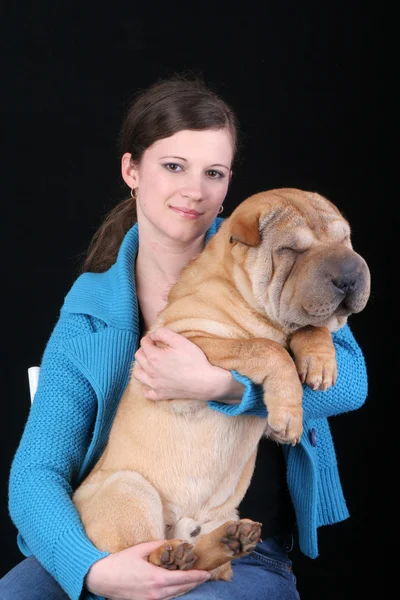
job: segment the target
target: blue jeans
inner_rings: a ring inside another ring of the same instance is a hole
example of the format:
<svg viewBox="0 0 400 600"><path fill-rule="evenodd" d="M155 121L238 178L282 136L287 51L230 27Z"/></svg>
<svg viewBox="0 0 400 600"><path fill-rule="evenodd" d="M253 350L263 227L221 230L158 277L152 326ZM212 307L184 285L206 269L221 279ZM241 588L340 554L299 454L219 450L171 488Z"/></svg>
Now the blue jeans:
<svg viewBox="0 0 400 600"><path fill-rule="evenodd" d="M255 551L245 557L232 561L233 576L230 582L218 581L208 581L179 598L190 600L301 600L296 587L296 579L292 570L292 563L289 557L289 553L292 548L292 536L276 536L264 540L256 546Z"/></svg>
<svg viewBox="0 0 400 600"><path fill-rule="evenodd" d="M0 600L70 600L65 592L55 580L41 565L33 556L29 556L17 565L3 577L0 580Z"/></svg>
<svg viewBox="0 0 400 600"><path fill-rule="evenodd" d="M279 536L269 538L258 544L255 551L245 557L232 561L233 575L231 582L217 581L206 582L179 598L190 600L301 600L296 588L296 579L292 571L291 562L288 556L291 546L291 536L287 538ZM25 559L15 567L0 580L0 600L69 600L67 595L58 584L33 556Z"/></svg>

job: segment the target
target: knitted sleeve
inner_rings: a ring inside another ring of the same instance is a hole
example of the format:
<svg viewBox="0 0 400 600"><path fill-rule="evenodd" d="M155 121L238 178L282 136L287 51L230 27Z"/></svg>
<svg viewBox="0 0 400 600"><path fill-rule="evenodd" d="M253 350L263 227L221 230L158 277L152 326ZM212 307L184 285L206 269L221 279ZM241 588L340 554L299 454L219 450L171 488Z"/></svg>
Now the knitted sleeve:
<svg viewBox="0 0 400 600"><path fill-rule="evenodd" d="M325 392L312 390L304 384L303 406L304 418L324 418L360 408L365 402L368 392L368 383L366 366L363 354L352 333L347 323L343 328L333 334L333 340L335 345L338 368L338 378L335 387L331 387ZM240 405L229 405L214 401L209 402L210 407L221 412L234 416L241 414L249 414L261 416L267 415L263 400L263 389L260 385L254 384L247 378L234 371L231 371L235 378L246 386Z"/></svg>
<svg viewBox="0 0 400 600"><path fill-rule="evenodd" d="M25 555L33 554L45 568L60 584L71 599L76 600L81 597L84 578L92 564L109 553L101 552L90 542L86 535L78 514L70 498L76 477L89 445L97 409L96 395L88 382L63 353L63 342L71 337L90 333L93 329L92 320L84 315L61 316L54 329L43 354L37 391L17 450L12 463L9 482L9 509L11 518L19 533L19 545Z"/></svg>

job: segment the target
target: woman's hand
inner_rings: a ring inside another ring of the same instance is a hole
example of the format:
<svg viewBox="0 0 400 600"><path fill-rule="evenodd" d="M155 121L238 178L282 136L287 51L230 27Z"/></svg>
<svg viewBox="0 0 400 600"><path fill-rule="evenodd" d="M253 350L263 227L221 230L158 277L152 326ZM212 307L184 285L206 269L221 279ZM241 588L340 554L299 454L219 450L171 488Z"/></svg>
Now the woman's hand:
<svg viewBox="0 0 400 600"><path fill-rule="evenodd" d="M201 349L187 338L166 328L159 329L143 337L138 350L135 355L136 364L133 373L133 377L143 384L145 398L156 401L171 399L220 400L227 403L239 403L243 393L244 386L236 381L230 372L211 364Z"/></svg>
<svg viewBox="0 0 400 600"><path fill-rule="evenodd" d="M104 596L110 600L168 600L185 593L196 587L210 578L210 574L206 571L200 570L178 571L170 571L154 565L148 562L147 558L153 550L162 544L164 540L159 540L140 544L110 555L94 563L86 576L85 585L89 591L100 596Z"/></svg>

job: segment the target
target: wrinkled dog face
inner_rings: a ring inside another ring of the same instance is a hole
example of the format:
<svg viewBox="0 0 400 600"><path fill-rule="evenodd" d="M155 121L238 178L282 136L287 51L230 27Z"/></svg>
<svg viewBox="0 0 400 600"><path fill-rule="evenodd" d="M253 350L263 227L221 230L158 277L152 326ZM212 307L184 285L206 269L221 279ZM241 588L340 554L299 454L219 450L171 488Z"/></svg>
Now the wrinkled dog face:
<svg viewBox="0 0 400 600"><path fill-rule="evenodd" d="M326 326L333 332L343 325L350 314L360 312L366 305L370 292L370 272L364 259L352 249L349 224L332 203L318 194L294 189L282 189L258 194L242 204L242 209L233 220L231 234L237 243L236 257L244 268L251 283L253 295L259 308L276 324L290 331L307 325ZM262 210L252 211L252 198L263 197ZM244 205L248 202L247 215L243 211Z"/></svg>

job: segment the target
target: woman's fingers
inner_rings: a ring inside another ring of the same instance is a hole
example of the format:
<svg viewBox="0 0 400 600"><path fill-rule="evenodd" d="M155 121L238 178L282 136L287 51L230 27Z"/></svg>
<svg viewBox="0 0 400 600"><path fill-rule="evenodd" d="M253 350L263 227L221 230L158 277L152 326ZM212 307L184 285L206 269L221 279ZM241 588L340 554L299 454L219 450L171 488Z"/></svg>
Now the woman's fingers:
<svg viewBox="0 0 400 600"><path fill-rule="evenodd" d="M166 594L165 596L160 596L165 600L169 600L175 598L179 595L186 593L193 589L202 583L210 579L210 575L207 571L195 570L192 570L183 572L181 571L168 572L169 575L176 576L174 577L168 577L168 584L163 588L162 592Z"/></svg>
<svg viewBox="0 0 400 600"><path fill-rule="evenodd" d="M148 359L145 353L142 348L139 348L135 354L134 356L135 360L135 372L139 366L142 371L144 371L148 373L150 369L150 367Z"/></svg>
<svg viewBox="0 0 400 600"><path fill-rule="evenodd" d="M158 342L164 344L168 346L173 346L178 344L182 342L182 338L187 339L183 336L175 332L170 329L163 327L161 327L151 333L147 334L146 339L151 341L153 343Z"/></svg>
<svg viewBox="0 0 400 600"><path fill-rule="evenodd" d="M149 335L145 335L147 336L142 337L140 343L140 348L142 348L144 352L149 349L156 346L155 340L154 342Z"/></svg>
<svg viewBox="0 0 400 600"><path fill-rule="evenodd" d="M137 364L133 372L133 376L138 382L142 384L144 393L146 393L145 394L147 398L147 392L153 389L152 386L152 381L148 374L144 370L139 364Z"/></svg>
<svg viewBox="0 0 400 600"><path fill-rule="evenodd" d="M195 584L197 585L183 586L176 586L173 590L169 588L168 587L167 596L162 596L162 600L174 600L179 596L187 593L198 586L200 584ZM172 595L170 595L171 593L172 591Z"/></svg>

